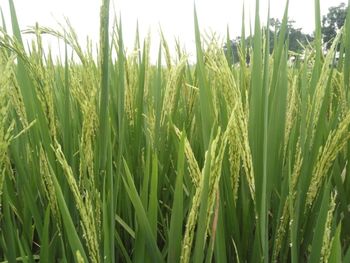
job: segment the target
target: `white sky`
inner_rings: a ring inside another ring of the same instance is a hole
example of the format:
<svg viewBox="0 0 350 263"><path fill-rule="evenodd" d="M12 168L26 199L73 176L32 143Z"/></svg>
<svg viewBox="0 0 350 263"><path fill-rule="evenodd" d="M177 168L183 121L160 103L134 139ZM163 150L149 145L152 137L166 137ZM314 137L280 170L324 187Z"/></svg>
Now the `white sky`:
<svg viewBox="0 0 350 263"><path fill-rule="evenodd" d="M136 21L138 21L142 40L150 30L152 37L152 51L154 57L159 45L159 24L171 46L174 42L174 37L178 38L189 53L194 54L194 37L193 14L194 0L111 0L111 8L115 10L117 15L122 17L124 41L127 48L132 49L135 36ZM99 30L99 11L101 0L14 0L20 26L23 30L37 22L41 25L56 28L58 22L62 22L64 16L68 18L83 42L89 35L95 42L98 38ZM254 19L255 0L196 0L196 5L199 22L202 32L215 32L225 38L227 26L229 26L231 38L240 34L243 1L245 2L247 29L249 28L249 13ZM314 0L290 0L289 17L296 21L296 27L302 27L305 32L311 33L314 28ZM282 18L286 0L271 0L271 17ZM347 2L347 0L321 0L321 13L326 14L329 7L337 5L342 2ZM268 0L260 0L260 19L264 22L267 16L267 6ZM0 6L4 13L8 26L10 22L7 0L0 0ZM173 46L170 51L174 51Z"/></svg>

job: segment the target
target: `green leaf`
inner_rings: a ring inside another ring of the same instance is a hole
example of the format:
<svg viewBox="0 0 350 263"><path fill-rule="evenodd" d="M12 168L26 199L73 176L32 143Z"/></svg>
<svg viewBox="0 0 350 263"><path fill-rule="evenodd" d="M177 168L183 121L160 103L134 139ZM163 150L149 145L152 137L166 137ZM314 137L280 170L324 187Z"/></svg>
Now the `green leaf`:
<svg viewBox="0 0 350 263"><path fill-rule="evenodd" d="M183 216L183 187L184 165L184 157L185 159L184 148L185 139L186 135L183 131L181 137L179 144L178 156L177 161L177 173L173 203L170 223L169 238L168 256L167 263L174 263L179 262L180 258L181 250L182 230Z"/></svg>
<svg viewBox="0 0 350 263"><path fill-rule="evenodd" d="M49 242L49 235L50 217L50 207L48 206L45 213L44 227L43 228L42 239L40 249L40 260L43 262L49 262L49 253L50 249Z"/></svg>
<svg viewBox="0 0 350 263"><path fill-rule="evenodd" d="M333 238L330 254L328 260L328 262L333 263L343 262L342 259L342 248L340 236L341 230L341 224L339 224L336 230L335 234Z"/></svg>
<svg viewBox="0 0 350 263"><path fill-rule="evenodd" d="M212 126L214 122L213 109L212 93L207 79L202 48L201 39L197 15L196 8L194 8L194 16L195 36L197 60L196 69L199 85L200 111L201 115L202 129L203 140L205 149L208 147L210 138L210 133L212 129Z"/></svg>
<svg viewBox="0 0 350 263"><path fill-rule="evenodd" d="M202 175L203 177L203 187L200 198L201 202L200 201L200 206L196 232L195 239L194 254L194 258L193 262L198 263L202 263L204 258L204 254L206 241L207 229L207 223L209 219L207 217L208 206L209 186L210 169L212 160L213 157L211 155L212 143L210 142L206 157L205 164Z"/></svg>
<svg viewBox="0 0 350 263"><path fill-rule="evenodd" d="M125 176L123 179L124 185L130 199L134 206L139 226L144 232L146 241L147 252L155 262L164 262L162 255L157 247L156 240L152 232L150 224L148 218L136 189L129 169L127 164L124 159Z"/></svg>
<svg viewBox="0 0 350 263"><path fill-rule="evenodd" d="M330 198L330 183L327 183L322 192L322 200L320 209L317 218L311 249L311 253L310 255L309 262L320 262L322 245L323 245L323 238L326 225L328 211Z"/></svg>
<svg viewBox="0 0 350 263"><path fill-rule="evenodd" d="M68 240L71 249L73 254L75 255L78 250L86 263L87 261L87 257L85 251L81 242L78 234L76 230L76 226L74 225L73 220L69 211L60 186L57 180L56 176L52 176L52 180L54 185L56 195L59 209L62 217L62 220Z"/></svg>

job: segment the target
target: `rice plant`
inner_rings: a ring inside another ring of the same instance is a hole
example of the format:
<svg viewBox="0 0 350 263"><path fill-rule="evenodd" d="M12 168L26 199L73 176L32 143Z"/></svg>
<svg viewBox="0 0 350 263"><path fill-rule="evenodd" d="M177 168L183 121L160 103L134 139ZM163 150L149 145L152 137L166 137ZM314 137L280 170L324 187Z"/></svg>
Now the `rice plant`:
<svg viewBox="0 0 350 263"><path fill-rule="evenodd" d="M177 44L177 51L170 50L167 41L162 34L157 63L150 63L150 39L141 40L137 32L134 52L127 53L124 46L122 21L109 19L109 0L103 0L101 5L100 42L96 60L90 47L82 48L70 23L60 31L36 25L25 31L20 30L13 0L9 0L13 35L9 34L3 17L0 39L0 262L277 262L350 262L350 143L350 95L350 14L328 53L323 55L319 0L315 0L315 40L305 47L305 58L293 65L288 65L289 51L286 37L289 0L287 1L280 33L273 36L276 42L271 54L269 44L269 22L263 27L259 17L259 0L256 0L255 24L251 44L241 43L239 62L233 63L229 52L225 52L219 39L202 37L199 27L200 20L194 10L194 22L196 45L196 62L191 64L185 51ZM48 34L58 39L64 47L64 54L55 59L42 43L42 39ZM335 67L334 61L338 45L342 48L345 55ZM34 40L27 45L22 39L23 34L31 34ZM245 27L242 22L242 39L245 39ZM249 54L250 63L245 62Z"/></svg>

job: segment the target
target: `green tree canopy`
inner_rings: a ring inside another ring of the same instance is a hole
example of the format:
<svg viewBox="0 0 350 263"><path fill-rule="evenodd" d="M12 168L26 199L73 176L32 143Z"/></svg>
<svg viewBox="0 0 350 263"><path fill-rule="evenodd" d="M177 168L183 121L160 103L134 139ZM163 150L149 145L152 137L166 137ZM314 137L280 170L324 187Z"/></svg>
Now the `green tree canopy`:
<svg viewBox="0 0 350 263"><path fill-rule="evenodd" d="M301 28L295 28L295 21L289 19L288 24L288 29L286 33L285 39L288 43L289 50L298 53L302 53L303 47L313 40L313 38L311 35L303 33ZM269 27L270 32L269 36L270 48L270 53L273 53L274 45L275 35L279 36L281 28L281 21L275 18L271 18L270 21L270 29ZM234 63L237 63L239 60L239 47L242 40L240 36L239 36L234 39L230 41L230 47L229 49L227 43L224 47L226 54L232 51L232 55L230 56ZM244 45L249 47L252 43L252 36L248 36L245 40L246 45ZM249 62L249 56L245 59ZM249 54L247 52L247 57Z"/></svg>
<svg viewBox="0 0 350 263"><path fill-rule="evenodd" d="M333 39L334 39L337 33L341 28L344 25L347 13L347 8L348 8L345 3L342 3L337 6L330 7L327 14L323 16L322 23L322 28L323 40L326 45L327 50L331 47Z"/></svg>

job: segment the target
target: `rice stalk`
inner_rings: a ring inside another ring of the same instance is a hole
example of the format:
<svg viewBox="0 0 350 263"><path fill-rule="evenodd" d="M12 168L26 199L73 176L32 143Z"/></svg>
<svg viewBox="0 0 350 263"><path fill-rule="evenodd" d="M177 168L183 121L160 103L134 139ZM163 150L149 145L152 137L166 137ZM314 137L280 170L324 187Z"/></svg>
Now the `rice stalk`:
<svg viewBox="0 0 350 263"><path fill-rule="evenodd" d="M330 252L332 246L331 237L331 231L333 220L333 216L336 204L335 201L336 197L336 193L332 193L328 211L327 216L323 238L323 243L321 251L321 261L327 263L329 258Z"/></svg>
<svg viewBox="0 0 350 263"><path fill-rule="evenodd" d="M69 166L61 149L61 147L56 141L56 148L53 148L55 154L58 161L61 165L65 175L70 188L73 194L75 200L75 204L80 215L81 223L84 235L89 251L90 259L94 262L99 262L99 253L98 236L96 231L95 210L92 204L90 194L86 190L83 197L80 192L80 191L72 170L70 166Z"/></svg>
<svg viewBox="0 0 350 263"><path fill-rule="evenodd" d="M192 182L196 188L196 189L199 187L201 175L200 169L198 165L197 161L193 152L190 144L187 138L185 138L185 155L187 159L189 175L190 175ZM180 137L181 139L181 133L179 129L175 126L173 126L175 132L179 139Z"/></svg>
<svg viewBox="0 0 350 263"><path fill-rule="evenodd" d="M331 131L324 146L319 149L319 151L316 164L315 165L312 174L311 182L307 192L306 204L309 208L311 206L317 194L319 189L336 157L341 150L346 146L349 139L350 135L348 128L350 124L350 112L345 117L340 123L338 129Z"/></svg>
<svg viewBox="0 0 350 263"><path fill-rule="evenodd" d="M198 187L196 188L195 193L192 200L192 204L188 215L186 224L186 228L183 239L181 253L180 261L183 263L187 263L190 261L192 248L197 220L199 213L199 209L202 196L202 192L204 188L204 173L205 169L203 167L201 174L201 176ZM206 152L206 162L208 162L210 154L215 154L219 142L220 136L220 131L212 142L211 147L208 148L211 150L211 153ZM207 217L205 231L205 233L200 233L204 236L204 240L206 239L208 227L208 223L210 218ZM206 163L204 163L204 167L206 167ZM206 211L206 215L207 213L209 211Z"/></svg>

